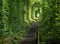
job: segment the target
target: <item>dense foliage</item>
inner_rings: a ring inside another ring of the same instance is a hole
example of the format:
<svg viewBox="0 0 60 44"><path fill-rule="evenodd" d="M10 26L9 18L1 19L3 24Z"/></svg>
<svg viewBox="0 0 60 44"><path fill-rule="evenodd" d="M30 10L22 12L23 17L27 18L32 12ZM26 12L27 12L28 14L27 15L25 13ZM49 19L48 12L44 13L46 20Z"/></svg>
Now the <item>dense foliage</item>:
<svg viewBox="0 0 60 44"><path fill-rule="evenodd" d="M42 10L43 10L43 21L42 21L42 24L40 25L40 39L42 39L40 41L41 44L60 44L60 34L59 34L60 33L60 28L59 27L60 27L60 21L59 21L60 20L60 12L59 12L60 10L59 10L60 9L60 3L59 3L59 0L50 0L50 1L46 0L43 2L44 4L42 5L43 7L42 7L43 9ZM44 6L43 5L44 5Z"/></svg>
<svg viewBox="0 0 60 44"><path fill-rule="evenodd" d="M39 34L39 42L42 44L53 44L51 43L55 44L59 44L60 40L60 0L0 0L0 44L18 44L18 43L21 39L22 38L23 38L28 30L28 29L31 25L33 22L37 22L38 24L38 28L37 28L39 31L38 36ZM38 14L39 12L39 16Z"/></svg>

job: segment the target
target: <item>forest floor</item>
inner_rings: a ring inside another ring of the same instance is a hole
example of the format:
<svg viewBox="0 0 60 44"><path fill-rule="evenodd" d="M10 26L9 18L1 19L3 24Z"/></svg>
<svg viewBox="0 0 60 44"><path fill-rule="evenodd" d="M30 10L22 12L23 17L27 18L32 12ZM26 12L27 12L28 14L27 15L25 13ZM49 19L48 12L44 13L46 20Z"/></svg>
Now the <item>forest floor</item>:
<svg viewBox="0 0 60 44"><path fill-rule="evenodd" d="M37 23L34 22L31 26L30 28L29 26L29 31L27 32L25 36L19 43L20 44L37 44L37 39L34 39L34 34L36 33Z"/></svg>

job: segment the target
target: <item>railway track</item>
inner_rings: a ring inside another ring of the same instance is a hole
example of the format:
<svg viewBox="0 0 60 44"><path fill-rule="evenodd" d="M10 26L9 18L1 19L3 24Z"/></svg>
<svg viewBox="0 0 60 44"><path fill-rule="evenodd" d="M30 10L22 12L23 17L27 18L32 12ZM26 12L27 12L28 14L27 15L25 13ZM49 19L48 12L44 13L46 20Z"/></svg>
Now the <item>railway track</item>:
<svg viewBox="0 0 60 44"><path fill-rule="evenodd" d="M37 44L37 39L33 37L36 37L34 36L36 32L37 27L37 23L35 22L34 22L29 29L29 30L24 37L25 38L21 38L23 39L18 43L21 44Z"/></svg>

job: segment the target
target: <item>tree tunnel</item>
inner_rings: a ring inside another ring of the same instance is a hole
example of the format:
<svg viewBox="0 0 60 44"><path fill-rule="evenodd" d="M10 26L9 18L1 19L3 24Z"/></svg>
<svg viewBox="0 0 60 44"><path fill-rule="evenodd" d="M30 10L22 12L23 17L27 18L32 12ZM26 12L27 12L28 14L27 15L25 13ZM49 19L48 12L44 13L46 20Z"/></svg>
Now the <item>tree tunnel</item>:
<svg viewBox="0 0 60 44"><path fill-rule="evenodd" d="M34 1L30 1L28 6L28 3L27 5L25 1L24 9L25 13L24 14L24 19L26 20L23 20L27 23L34 22L40 18L41 16L42 18L41 11L42 13L42 8L40 6L40 2L38 0L37 2L33 0ZM28 12L27 10L28 8Z"/></svg>
<svg viewBox="0 0 60 44"><path fill-rule="evenodd" d="M41 43L42 44L53 44L51 43L56 44L60 44L60 0L0 0L0 44L23 44L27 43L25 44L36 44L34 43L39 44ZM37 40L38 43L36 43ZM21 43L24 42L25 42L25 43Z"/></svg>
<svg viewBox="0 0 60 44"><path fill-rule="evenodd" d="M37 31L37 25L39 21L41 21L42 20L42 8L40 7L41 4L40 2L42 2L40 0L39 1L36 1L36 0L2 0L2 2L0 2L1 6L0 8L1 11L0 11L0 14L1 14L1 24L2 24L0 29L2 32L1 35L0 35L1 37L0 36L1 39L0 42L1 44L17 44L22 38L26 37L26 33L27 33L27 35L30 34L30 33L32 34L33 33L33 35L31 35L35 39L35 36L36 36L36 31ZM31 32L33 32L31 33ZM40 1L40 2L39 1ZM15 42L16 41L16 42ZM18 42L17 41L18 41Z"/></svg>
<svg viewBox="0 0 60 44"><path fill-rule="evenodd" d="M29 44L29 43L31 44L38 43L39 40L39 32L38 31L40 30L38 28L37 26L38 26L38 22L42 20L42 8L41 9L40 2L33 2L34 3L29 5L29 7L27 9L28 9L28 11L26 11L25 15L24 15L24 18L25 19L24 22L26 22L27 24L30 24L28 25L29 27L28 29L29 31L27 32L27 36L25 36L25 39L23 39L20 41L21 44L24 44L24 43ZM31 38L32 41L34 41L34 43L30 43L31 42L29 38ZM34 41L34 40L37 40L37 41ZM27 41L27 40L29 40ZM32 6L31 6L32 5ZM25 9L24 10L25 10ZM30 25L30 26L29 25ZM33 35L33 36L32 36ZM27 37L27 38L26 37ZM32 38L31 37L32 37ZM34 39L33 39L34 38ZM33 40L32 39L33 39ZM29 42L30 41L30 42Z"/></svg>

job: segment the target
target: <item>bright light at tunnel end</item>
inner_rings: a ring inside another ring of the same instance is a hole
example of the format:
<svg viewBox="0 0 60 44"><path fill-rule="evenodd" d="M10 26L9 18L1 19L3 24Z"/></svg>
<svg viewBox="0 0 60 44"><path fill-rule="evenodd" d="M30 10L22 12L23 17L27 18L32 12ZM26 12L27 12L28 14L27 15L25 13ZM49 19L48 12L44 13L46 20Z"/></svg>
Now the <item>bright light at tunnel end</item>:
<svg viewBox="0 0 60 44"><path fill-rule="evenodd" d="M40 13L37 13L37 17L35 21L36 22L40 21L39 20Z"/></svg>
<svg viewBox="0 0 60 44"><path fill-rule="evenodd" d="M39 15L41 14L37 13L37 17L41 16Z"/></svg>

